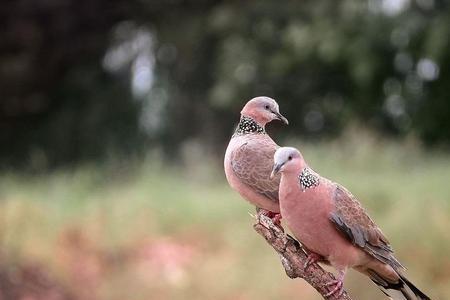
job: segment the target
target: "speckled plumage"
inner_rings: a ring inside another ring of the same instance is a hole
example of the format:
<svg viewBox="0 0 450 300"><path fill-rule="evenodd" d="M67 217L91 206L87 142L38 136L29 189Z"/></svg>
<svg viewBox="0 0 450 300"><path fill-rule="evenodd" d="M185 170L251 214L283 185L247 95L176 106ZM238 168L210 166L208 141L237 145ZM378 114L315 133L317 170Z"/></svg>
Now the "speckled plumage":
<svg viewBox="0 0 450 300"><path fill-rule="evenodd" d="M253 133L266 134L264 127L260 126L256 121L249 117L243 116L240 120L240 121L237 127L233 136L233 137L241 135Z"/></svg>
<svg viewBox="0 0 450 300"><path fill-rule="evenodd" d="M302 190L306 190L306 189L315 187L319 185L319 176L314 173L310 168L304 168L298 177L299 179L299 183L302 189Z"/></svg>

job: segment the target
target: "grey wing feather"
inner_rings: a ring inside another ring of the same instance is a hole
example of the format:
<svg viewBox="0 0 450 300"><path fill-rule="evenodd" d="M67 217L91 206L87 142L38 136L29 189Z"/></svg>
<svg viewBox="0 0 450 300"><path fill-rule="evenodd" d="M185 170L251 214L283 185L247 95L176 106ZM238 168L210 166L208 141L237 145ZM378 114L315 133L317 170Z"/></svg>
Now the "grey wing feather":
<svg viewBox="0 0 450 300"><path fill-rule="evenodd" d="M404 268L393 255L393 250L387 239L379 228L372 220L358 201L350 192L340 185L336 184L334 196L334 209L330 216L330 220L340 232L341 232L355 245L361 248L366 252L377 259L392 266L396 269L400 268Z"/></svg>
<svg viewBox="0 0 450 300"><path fill-rule="evenodd" d="M277 176L270 180L270 175L273 164L273 156L278 146L274 143L253 142L245 143L234 151L231 158L231 165L234 172L239 179L245 184L256 191L258 193L273 201L278 202L278 196L280 176Z"/></svg>

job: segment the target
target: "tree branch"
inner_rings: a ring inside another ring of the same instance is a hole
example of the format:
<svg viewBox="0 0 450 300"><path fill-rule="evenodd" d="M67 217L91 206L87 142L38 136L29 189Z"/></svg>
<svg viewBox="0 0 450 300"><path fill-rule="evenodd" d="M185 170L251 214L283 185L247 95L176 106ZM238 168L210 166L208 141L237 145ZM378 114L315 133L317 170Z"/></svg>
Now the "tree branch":
<svg viewBox="0 0 450 300"><path fill-rule="evenodd" d="M340 297L336 294L329 297L324 296L329 292L329 288L325 284L336 279L332 273L326 271L317 264L311 264L305 271L304 267L307 257L306 253L297 241L288 235L284 233L282 229L274 224L270 218L262 214L257 214L258 223L254 224L254 229L265 238L268 243L272 246L279 255L287 276L293 279L298 277L302 278L318 291L324 299L341 300L352 300L345 290Z"/></svg>

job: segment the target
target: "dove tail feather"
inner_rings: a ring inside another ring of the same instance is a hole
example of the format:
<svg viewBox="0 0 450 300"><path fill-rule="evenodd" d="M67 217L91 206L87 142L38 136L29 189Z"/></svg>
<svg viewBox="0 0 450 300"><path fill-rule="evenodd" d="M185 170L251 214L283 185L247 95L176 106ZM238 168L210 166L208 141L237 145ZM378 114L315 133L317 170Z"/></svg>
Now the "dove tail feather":
<svg viewBox="0 0 450 300"><path fill-rule="evenodd" d="M392 299L397 300L432 300L409 281L403 276L399 274L400 278L399 282L394 284L390 283L385 280L379 275L374 272L370 272L370 276L372 280L381 290L385 294Z"/></svg>

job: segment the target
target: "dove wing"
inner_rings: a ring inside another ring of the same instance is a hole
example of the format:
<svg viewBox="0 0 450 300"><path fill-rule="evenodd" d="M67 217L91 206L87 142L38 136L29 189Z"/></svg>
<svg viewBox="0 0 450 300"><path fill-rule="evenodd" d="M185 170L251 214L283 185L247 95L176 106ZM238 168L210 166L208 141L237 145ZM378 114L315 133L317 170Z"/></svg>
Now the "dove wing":
<svg viewBox="0 0 450 300"><path fill-rule="evenodd" d="M388 241L378 226L373 222L359 202L350 192L340 185L336 184L333 199L334 208L330 215L330 220L341 233L353 244L361 248L370 255L379 260L390 265L395 268L405 268L393 257L393 250Z"/></svg>
<svg viewBox="0 0 450 300"><path fill-rule="evenodd" d="M256 191L258 193L263 195L274 202L278 202L278 195L280 179L279 175L270 180L270 176L273 165L273 156L278 147L273 141L269 142L265 141L253 141L249 142L246 142L234 151L231 156L231 165L234 172L239 179L245 184Z"/></svg>

